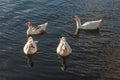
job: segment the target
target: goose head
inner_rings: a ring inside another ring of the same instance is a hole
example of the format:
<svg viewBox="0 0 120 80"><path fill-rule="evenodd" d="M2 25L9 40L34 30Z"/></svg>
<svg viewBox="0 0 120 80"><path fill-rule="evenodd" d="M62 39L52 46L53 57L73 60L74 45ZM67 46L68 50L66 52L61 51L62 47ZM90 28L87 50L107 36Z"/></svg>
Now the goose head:
<svg viewBox="0 0 120 80"><path fill-rule="evenodd" d="M63 44L66 42L66 38L65 37L61 37L63 38L60 38L60 43Z"/></svg>
<svg viewBox="0 0 120 80"><path fill-rule="evenodd" d="M33 39L31 35L29 38L28 36L28 41L33 41Z"/></svg>
<svg viewBox="0 0 120 80"><path fill-rule="evenodd" d="M28 27L33 25L31 23L30 21L29 21L25 23Z"/></svg>
<svg viewBox="0 0 120 80"><path fill-rule="evenodd" d="M72 19L76 21L80 20L78 16L72 16Z"/></svg>
<svg viewBox="0 0 120 80"><path fill-rule="evenodd" d="M72 19L76 20L76 16L72 16Z"/></svg>

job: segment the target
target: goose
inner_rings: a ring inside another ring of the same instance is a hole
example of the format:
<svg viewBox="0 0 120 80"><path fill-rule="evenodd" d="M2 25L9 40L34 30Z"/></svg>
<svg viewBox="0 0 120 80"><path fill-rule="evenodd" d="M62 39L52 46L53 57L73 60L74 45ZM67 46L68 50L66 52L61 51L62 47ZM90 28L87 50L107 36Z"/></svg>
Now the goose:
<svg viewBox="0 0 120 80"><path fill-rule="evenodd" d="M76 29L76 33L75 31L74 35L79 35L80 29L85 30L97 30L101 27L99 26L102 21L102 19L92 21L88 21L81 25L81 22L79 17L77 16L72 16L72 17L76 22L76 27L77 25Z"/></svg>
<svg viewBox="0 0 120 80"><path fill-rule="evenodd" d="M61 37L63 38L60 38L60 41L58 46L56 50L58 55L60 56L64 56L62 57L70 55L72 53L72 49L71 48L67 42L65 37Z"/></svg>
<svg viewBox="0 0 120 80"><path fill-rule="evenodd" d="M31 23L32 22L27 21L29 22L24 23L28 26L27 35L28 37L34 35L39 35L37 34L41 35L45 33L46 33L46 28L48 24L49 23L45 23L37 26L38 27L33 27Z"/></svg>
<svg viewBox="0 0 120 80"><path fill-rule="evenodd" d="M60 41L58 46L56 50L57 51L57 55L61 56L62 60L61 62L62 66L61 67L62 71L65 71L66 69L66 58L72 53L72 49L71 48L67 42L65 37L61 37L63 38L60 38Z"/></svg>
<svg viewBox="0 0 120 80"><path fill-rule="evenodd" d="M32 67L34 64L32 60L32 57L35 53L36 55L37 49L37 43L36 45L37 41L34 41L32 37L30 37L32 36L28 37L28 40L25 45L23 49L24 53L27 57L27 62L28 66Z"/></svg>

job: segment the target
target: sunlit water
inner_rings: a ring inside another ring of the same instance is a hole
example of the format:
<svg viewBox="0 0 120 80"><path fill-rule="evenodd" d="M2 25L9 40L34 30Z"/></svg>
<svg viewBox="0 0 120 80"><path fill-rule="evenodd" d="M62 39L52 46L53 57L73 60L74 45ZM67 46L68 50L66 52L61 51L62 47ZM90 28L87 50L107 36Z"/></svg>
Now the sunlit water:
<svg viewBox="0 0 120 80"><path fill-rule="evenodd" d="M120 79L120 21L120 0L0 0L0 80L56 80L109 80L113 80ZM31 21L34 26L47 22L48 22L47 34L40 36L34 36L33 38L38 41L39 41L38 46L38 50L37 55L33 56L33 60L35 63L33 68L29 68L26 63L26 58L23 52L23 47L27 40L26 33L27 27L25 24L26 21ZM80 17L82 23L91 20L103 19L103 23L99 26L101 27L99 33L93 32L80 31L80 34L78 38L74 38L70 35L73 34L75 30L75 23L70 16L76 15ZM58 45L60 37L65 36L73 51L72 55L67 59L67 68L64 73L61 69L61 60L57 57L56 53L56 49Z"/></svg>

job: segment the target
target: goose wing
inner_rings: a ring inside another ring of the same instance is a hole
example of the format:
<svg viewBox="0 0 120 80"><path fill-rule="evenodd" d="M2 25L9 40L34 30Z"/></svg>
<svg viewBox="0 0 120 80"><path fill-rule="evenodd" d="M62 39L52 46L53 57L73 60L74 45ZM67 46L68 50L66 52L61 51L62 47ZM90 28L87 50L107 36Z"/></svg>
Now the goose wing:
<svg viewBox="0 0 120 80"><path fill-rule="evenodd" d="M32 29L33 31L38 30L46 30L46 28L48 24L49 23L45 23L43 24L36 26L38 27L33 27Z"/></svg>
<svg viewBox="0 0 120 80"><path fill-rule="evenodd" d="M49 23L45 23L37 26L39 27L37 28L41 28L41 30L46 30L46 28L48 24Z"/></svg>

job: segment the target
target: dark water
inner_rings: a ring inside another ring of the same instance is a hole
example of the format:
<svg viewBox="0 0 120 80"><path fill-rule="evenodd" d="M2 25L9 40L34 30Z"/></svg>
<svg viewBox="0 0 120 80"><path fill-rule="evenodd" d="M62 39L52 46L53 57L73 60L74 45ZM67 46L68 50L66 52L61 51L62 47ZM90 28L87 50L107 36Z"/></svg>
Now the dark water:
<svg viewBox="0 0 120 80"><path fill-rule="evenodd" d="M0 80L56 80L109 80L120 80L120 21L120 0L0 0ZM49 23L47 29L47 34L40 36L34 36L34 39L39 41L38 45L39 51L38 49L38 54L33 57L35 64L33 68L29 68L26 64L26 58L23 53L23 47L26 42L27 38L26 37L26 32L27 28L25 25L26 20L27 21L31 21L33 25L37 25L42 23L47 22ZM82 23L86 21L99 19L103 19L100 30L100 33L81 31L79 37L80 38L74 38L69 35L69 34L73 34L75 30L75 22L70 17L74 15L78 15L81 19ZM67 60L67 69L64 73L60 68L61 64L60 60L56 55L56 49L58 45L60 36L65 36L71 47L73 51L72 55Z"/></svg>

